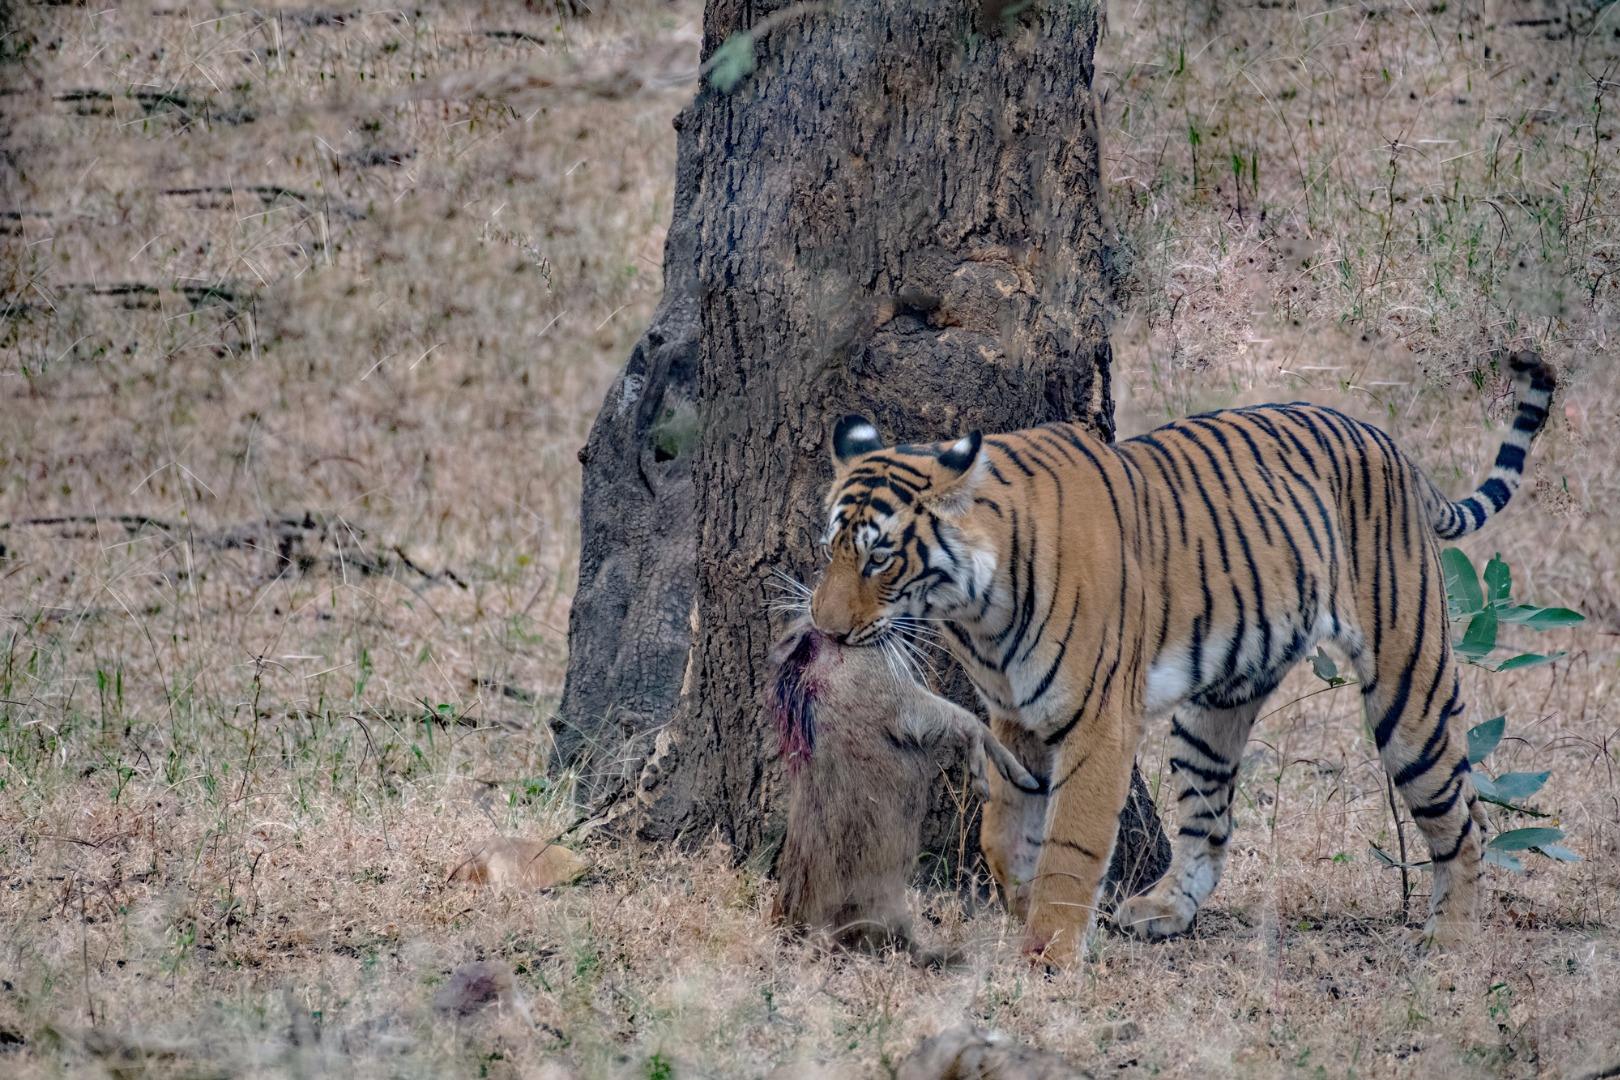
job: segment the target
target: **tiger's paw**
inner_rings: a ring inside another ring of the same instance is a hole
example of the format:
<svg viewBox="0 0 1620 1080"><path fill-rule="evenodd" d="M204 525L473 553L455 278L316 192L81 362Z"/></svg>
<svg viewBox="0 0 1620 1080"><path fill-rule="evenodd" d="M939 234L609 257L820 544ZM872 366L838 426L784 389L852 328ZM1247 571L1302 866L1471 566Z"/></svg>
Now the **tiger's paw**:
<svg viewBox="0 0 1620 1080"><path fill-rule="evenodd" d="M1021 944L1021 952L1032 967L1050 974L1072 966L1078 953L1074 946L1073 933L1060 932L1050 937L1027 930Z"/></svg>
<svg viewBox="0 0 1620 1080"><path fill-rule="evenodd" d="M1073 966L1084 954L1083 944L1088 937L1091 926L1089 920L1082 926L1074 926L1054 917L1052 908L1036 905L1025 931L1020 950L1031 963L1052 973Z"/></svg>
<svg viewBox="0 0 1620 1080"><path fill-rule="evenodd" d="M1119 904L1113 918L1116 928L1148 940L1161 940L1186 933L1191 927L1196 911L1186 912L1182 906L1147 892L1131 898Z"/></svg>

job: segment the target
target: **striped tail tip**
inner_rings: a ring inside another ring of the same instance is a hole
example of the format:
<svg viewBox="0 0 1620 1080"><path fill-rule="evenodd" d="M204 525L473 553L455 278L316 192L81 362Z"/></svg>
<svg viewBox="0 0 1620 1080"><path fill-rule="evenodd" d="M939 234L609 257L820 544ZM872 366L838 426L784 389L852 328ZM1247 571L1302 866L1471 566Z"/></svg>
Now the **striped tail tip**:
<svg viewBox="0 0 1620 1080"><path fill-rule="evenodd" d="M1440 538L1449 540L1468 535L1480 529L1507 505L1522 483L1527 454L1533 442L1546 425L1556 384L1556 371L1537 352L1526 350L1510 354L1506 363L1516 382L1516 411L1512 426L1500 445L1489 476L1470 496L1454 502L1441 501L1432 517L1432 524Z"/></svg>

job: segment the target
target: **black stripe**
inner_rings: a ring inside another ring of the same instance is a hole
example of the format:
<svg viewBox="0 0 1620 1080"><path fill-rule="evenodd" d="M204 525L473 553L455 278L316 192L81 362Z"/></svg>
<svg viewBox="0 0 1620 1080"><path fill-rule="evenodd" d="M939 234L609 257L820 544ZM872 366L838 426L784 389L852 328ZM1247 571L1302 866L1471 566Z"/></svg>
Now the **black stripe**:
<svg viewBox="0 0 1620 1080"><path fill-rule="evenodd" d="M1076 851L1092 859L1100 859L1100 854L1076 842L1060 837L1048 837L1047 842L1054 845Z"/></svg>
<svg viewBox="0 0 1620 1080"><path fill-rule="evenodd" d="M1010 548L1011 552L1008 569L1010 577L1010 605L1008 623L988 639L988 643L998 647L1012 631L1016 624L1021 603L1020 580L1021 559L1020 554L1020 515L1014 508L1011 512ZM998 670L996 664L992 661L986 665Z"/></svg>
<svg viewBox="0 0 1620 1080"><path fill-rule="evenodd" d="M1511 492L1505 482L1501 478L1491 477L1479 488L1479 494L1490 501L1495 511L1501 511L1507 504L1511 497Z"/></svg>
<svg viewBox="0 0 1620 1080"><path fill-rule="evenodd" d="M1230 759L1214 750L1205 740L1194 734L1179 722L1178 718L1171 716L1171 733L1202 755L1221 766L1231 766Z"/></svg>
<svg viewBox="0 0 1620 1080"><path fill-rule="evenodd" d="M1067 771L1063 777L1050 785L1050 791L1054 794L1074 776L1090 760L1090 753L1082 755L1076 763Z"/></svg>
<svg viewBox="0 0 1620 1080"><path fill-rule="evenodd" d="M1432 801L1426 805L1412 807L1411 812L1414 818L1430 818L1441 817L1448 813L1455 805L1462 789L1461 777L1470 771L1467 759L1462 757L1440 788L1440 792L1450 791L1450 795L1440 802Z"/></svg>
<svg viewBox="0 0 1620 1080"><path fill-rule="evenodd" d="M1209 432L1215 439L1226 456L1233 478L1244 495L1260 528L1262 536L1269 545L1272 541L1270 530L1258 501L1248 483L1243 470L1236 459L1233 448L1220 424L1208 420L1199 422L1196 426ZM1263 473L1267 471L1259 459L1256 451L1256 464ZM1212 465L1215 458L1210 454Z"/></svg>
<svg viewBox="0 0 1620 1080"><path fill-rule="evenodd" d="M1189 543L1186 515L1180 492L1181 482L1179 465L1165 447L1150 435L1144 435L1130 441L1140 443L1151 451L1149 458L1164 479L1166 488L1169 492L1176 509L1181 541L1183 547ZM1170 465L1169 471L1165 467L1165 461Z"/></svg>
<svg viewBox="0 0 1620 1080"><path fill-rule="evenodd" d="M1224 784L1233 781L1237 771L1235 766L1222 769L1211 769L1196 765L1176 756L1170 760L1170 766L1172 773L1186 772L1207 782L1212 782Z"/></svg>
<svg viewBox="0 0 1620 1080"><path fill-rule="evenodd" d="M1450 850L1444 853L1432 852L1432 862L1437 865L1446 863L1455 859L1460 852L1461 848L1472 830L1473 824L1471 815L1465 815L1462 827L1459 831L1456 842Z"/></svg>
<svg viewBox="0 0 1620 1080"><path fill-rule="evenodd" d="M1191 664L1190 672L1192 688L1196 690L1203 686L1203 655L1204 641L1212 625L1214 603L1207 566L1204 538L1200 537L1197 544L1198 577L1202 591L1203 607L1202 614L1193 620L1192 633L1189 649Z"/></svg>
<svg viewBox="0 0 1620 1080"><path fill-rule="evenodd" d="M1024 462L1020 456L1003 440L999 438L984 439L985 445L992 447L1000 451L1027 477L1034 477L1034 472Z"/></svg>
<svg viewBox="0 0 1620 1080"><path fill-rule="evenodd" d="M1420 577L1418 589L1418 607L1415 619L1417 631L1408 660L1397 683L1396 693L1389 708L1375 729L1375 744L1381 752L1392 737L1406 707L1411 691L1417 663L1423 651L1428 627L1427 613L1429 598L1429 558L1419 558ZM1465 758L1463 764L1466 769Z"/></svg>
<svg viewBox="0 0 1620 1080"><path fill-rule="evenodd" d="M1253 422L1268 434L1279 446L1283 445L1285 439L1304 460L1306 466L1313 475L1320 479L1321 474L1316 465L1315 458L1294 432L1278 426L1259 409L1246 409L1241 411ZM1280 459L1288 465L1286 454Z"/></svg>
<svg viewBox="0 0 1620 1080"><path fill-rule="evenodd" d="M863 473L873 465L881 465L915 475L922 482L921 486L925 488L931 485L931 480L927 473L907 463L896 460L883 453L866 458L863 462L861 472Z"/></svg>
<svg viewBox="0 0 1620 1080"><path fill-rule="evenodd" d="M1447 736L1446 713L1444 709L1435 719L1433 729L1417 757L1395 774L1392 779L1397 786L1404 786L1429 772L1439 761ZM1425 716L1432 709L1433 701L1448 665L1442 663L1435 665L1435 676L1425 703Z"/></svg>

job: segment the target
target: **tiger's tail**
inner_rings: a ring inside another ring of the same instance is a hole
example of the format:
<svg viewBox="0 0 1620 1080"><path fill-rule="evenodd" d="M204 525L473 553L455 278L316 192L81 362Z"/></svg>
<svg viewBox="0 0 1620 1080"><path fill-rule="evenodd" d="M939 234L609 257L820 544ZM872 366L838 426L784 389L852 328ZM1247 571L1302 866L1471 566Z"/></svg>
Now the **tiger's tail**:
<svg viewBox="0 0 1620 1080"><path fill-rule="evenodd" d="M1489 476L1472 494L1452 502L1431 485L1430 521L1438 537L1448 540L1464 537L1480 529L1507 505L1521 484L1528 450L1547 422L1556 382L1555 370L1534 351L1521 351L1511 355L1507 361L1516 383L1516 414L1512 426L1499 448Z"/></svg>

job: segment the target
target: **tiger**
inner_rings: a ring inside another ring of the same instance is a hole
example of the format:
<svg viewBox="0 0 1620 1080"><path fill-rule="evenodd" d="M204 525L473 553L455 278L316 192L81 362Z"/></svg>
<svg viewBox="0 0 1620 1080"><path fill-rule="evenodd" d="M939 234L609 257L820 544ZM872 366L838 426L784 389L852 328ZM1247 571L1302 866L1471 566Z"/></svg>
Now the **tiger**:
<svg viewBox="0 0 1620 1080"><path fill-rule="evenodd" d="M1197 414L1114 444L1073 422L923 445L886 445L870 420L851 414L834 425L822 569L809 605L814 627L849 646L881 643L891 635L939 639L966 671L998 737L1045 785L1040 793L1023 792L991 773L980 848L1033 956L1059 967L1090 940L1143 725L1169 716L1168 754L1178 825L1170 868L1155 886L1120 903L1114 926L1149 940L1184 934L1220 879L1230 838L1241 752L1264 701L1297 663L1325 644L1354 671L1378 754L1431 852L1434 886L1421 944L1439 947L1467 939L1475 925L1485 822L1456 725L1465 712L1450 638L1439 543L1472 534L1504 509L1521 484L1528 450L1548 420L1556 374L1536 353L1509 355L1516 412L1486 479L1468 497L1453 502L1379 427L1307 402L1265 404Z"/></svg>

